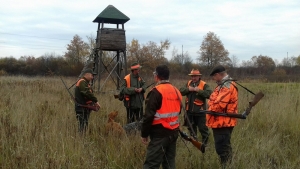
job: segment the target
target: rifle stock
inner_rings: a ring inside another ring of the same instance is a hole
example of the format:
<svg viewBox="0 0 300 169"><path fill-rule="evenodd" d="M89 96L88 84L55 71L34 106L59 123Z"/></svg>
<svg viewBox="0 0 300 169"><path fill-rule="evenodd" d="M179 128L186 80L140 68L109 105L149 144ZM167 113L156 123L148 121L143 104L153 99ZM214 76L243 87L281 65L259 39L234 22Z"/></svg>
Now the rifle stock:
<svg viewBox="0 0 300 169"><path fill-rule="evenodd" d="M187 134L180 130L179 131L179 132L182 138L192 143L196 148L202 152L203 152L202 144L203 145L202 143L197 141L193 138L188 136Z"/></svg>
<svg viewBox="0 0 300 169"><path fill-rule="evenodd" d="M85 105L77 104L77 106L86 108L94 111L97 111L101 108L99 106L93 103L94 104Z"/></svg>
<svg viewBox="0 0 300 169"><path fill-rule="evenodd" d="M256 94L251 102L249 102L249 105L243 113L242 116L246 117L245 118L250 114L252 107L254 107L264 96L264 95L261 91Z"/></svg>

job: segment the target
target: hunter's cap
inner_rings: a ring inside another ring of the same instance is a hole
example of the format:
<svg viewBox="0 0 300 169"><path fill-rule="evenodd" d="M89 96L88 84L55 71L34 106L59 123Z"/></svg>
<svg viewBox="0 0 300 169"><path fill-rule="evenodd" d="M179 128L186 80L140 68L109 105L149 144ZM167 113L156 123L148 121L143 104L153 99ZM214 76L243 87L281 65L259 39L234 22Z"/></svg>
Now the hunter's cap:
<svg viewBox="0 0 300 169"><path fill-rule="evenodd" d="M82 74L90 73L94 75L98 74L94 72L93 71L91 68L87 68L89 69L85 69Z"/></svg>
<svg viewBox="0 0 300 169"><path fill-rule="evenodd" d="M211 73L210 72L210 76L212 76L217 73L224 72L225 70L225 68L221 65L217 65L219 66L214 67Z"/></svg>
<svg viewBox="0 0 300 169"><path fill-rule="evenodd" d="M187 75L191 76L201 76L202 75L198 69L192 69L192 72L191 70L190 74Z"/></svg>
<svg viewBox="0 0 300 169"><path fill-rule="evenodd" d="M131 70L133 70L138 69L142 67L139 63L135 62L131 64Z"/></svg>

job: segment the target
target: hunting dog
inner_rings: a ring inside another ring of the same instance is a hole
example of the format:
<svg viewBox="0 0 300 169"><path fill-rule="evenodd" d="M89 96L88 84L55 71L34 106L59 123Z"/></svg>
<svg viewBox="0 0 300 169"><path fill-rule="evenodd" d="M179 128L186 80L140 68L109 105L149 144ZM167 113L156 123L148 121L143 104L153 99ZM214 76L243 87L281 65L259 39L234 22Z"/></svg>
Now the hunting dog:
<svg viewBox="0 0 300 169"><path fill-rule="evenodd" d="M122 126L118 123L114 121L118 114L118 111L114 111L108 114L108 120L106 124L105 125L105 133L108 134L112 134L125 135L125 131Z"/></svg>

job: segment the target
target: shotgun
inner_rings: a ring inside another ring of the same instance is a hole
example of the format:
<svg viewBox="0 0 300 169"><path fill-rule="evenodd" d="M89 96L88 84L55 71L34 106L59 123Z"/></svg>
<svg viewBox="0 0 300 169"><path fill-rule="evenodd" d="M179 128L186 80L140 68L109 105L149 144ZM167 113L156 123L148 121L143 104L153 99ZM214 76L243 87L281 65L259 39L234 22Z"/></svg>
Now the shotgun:
<svg viewBox="0 0 300 169"><path fill-rule="evenodd" d="M97 104L93 103L90 103L86 105L79 104L76 100L76 99L69 90L69 89L61 77L60 78L61 80L69 94L74 102L76 106L77 106L89 109L94 111L98 111L100 108Z"/></svg>

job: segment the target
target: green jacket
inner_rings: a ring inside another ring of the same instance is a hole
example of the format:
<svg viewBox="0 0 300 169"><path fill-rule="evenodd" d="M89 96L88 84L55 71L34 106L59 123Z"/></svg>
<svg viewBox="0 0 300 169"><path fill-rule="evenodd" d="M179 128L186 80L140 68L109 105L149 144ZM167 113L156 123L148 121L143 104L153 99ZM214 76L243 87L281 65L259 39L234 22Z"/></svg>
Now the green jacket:
<svg viewBox="0 0 300 169"><path fill-rule="evenodd" d="M134 76L131 72L130 75L130 87L127 87L127 83L125 79L124 78L124 82L120 89L121 93L129 96L129 101L126 101L125 97L124 99L124 106L128 108L134 109L141 108L143 107L144 95L146 88L145 82L142 78L138 78L141 76ZM143 89L141 93L137 93L135 92L135 88L141 88Z"/></svg>
<svg viewBox="0 0 300 169"><path fill-rule="evenodd" d="M77 103L84 105L86 105L87 100L88 101L91 101L95 103L99 101L97 99L94 95L92 89L89 84L88 80L83 77L77 82L75 89L75 98ZM75 105L75 111L83 111L82 107L76 106L76 103ZM81 81L81 79L82 79L84 80Z"/></svg>
<svg viewBox="0 0 300 169"><path fill-rule="evenodd" d="M188 105L184 105L187 106L188 106L188 112L195 113L199 112L199 110L203 107L204 110L208 109L207 108L206 103L206 99L209 99L210 95L211 95L212 91L209 86L208 84L205 84L203 88L203 90L200 90L197 92L192 91L194 92L189 91L188 86L187 88L188 83L186 83L185 87L180 88L180 93L181 91L182 96L186 96L188 99ZM199 99L200 100L204 103L203 106L199 106L195 104L194 103L195 99ZM191 82L189 86L193 87L197 87L199 85L201 78L199 81L195 83Z"/></svg>

